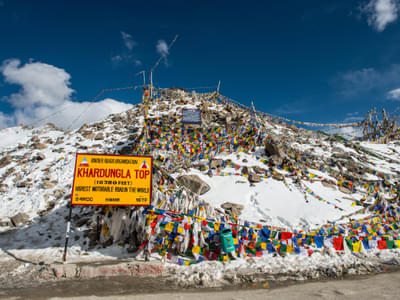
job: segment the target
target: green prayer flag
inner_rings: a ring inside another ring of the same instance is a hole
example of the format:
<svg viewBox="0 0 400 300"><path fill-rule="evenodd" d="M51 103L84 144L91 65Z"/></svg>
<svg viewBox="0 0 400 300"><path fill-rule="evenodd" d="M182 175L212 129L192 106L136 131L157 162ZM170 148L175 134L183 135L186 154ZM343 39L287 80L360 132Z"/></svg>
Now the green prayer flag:
<svg viewBox="0 0 400 300"><path fill-rule="evenodd" d="M353 244L351 239L346 238L345 240L348 247L352 252L353 250Z"/></svg>

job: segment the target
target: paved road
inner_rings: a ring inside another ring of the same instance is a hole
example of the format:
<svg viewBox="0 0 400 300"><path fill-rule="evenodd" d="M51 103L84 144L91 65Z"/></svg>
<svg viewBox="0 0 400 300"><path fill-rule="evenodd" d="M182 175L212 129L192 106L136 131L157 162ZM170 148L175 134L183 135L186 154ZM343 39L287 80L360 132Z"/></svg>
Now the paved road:
<svg viewBox="0 0 400 300"><path fill-rule="evenodd" d="M283 299L287 300L294 299L355 299L359 300L364 299L399 299L400 291L400 272L393 272L371 276L361 279L351 279L314 282L270 289L217 290L199 290L188 292L182 292L174 290L160 292L154 284L144 281L140 289L132 288L131 284L120 279L112 278L81 283L81 288L78 281L71 285L68 281L56 284L51 287L38 288L33 291L25 290L18 290L10 291L6 294L2 293L0 295L9 299L43 298L60 299L121 299L154 300L158 299L169 300L185 299L198 300L225 299L234 300ZM149 289L155 293L148 293ZM159 286L164 286L161 282ZM114 284L113 288L109 285Z"/></svg>

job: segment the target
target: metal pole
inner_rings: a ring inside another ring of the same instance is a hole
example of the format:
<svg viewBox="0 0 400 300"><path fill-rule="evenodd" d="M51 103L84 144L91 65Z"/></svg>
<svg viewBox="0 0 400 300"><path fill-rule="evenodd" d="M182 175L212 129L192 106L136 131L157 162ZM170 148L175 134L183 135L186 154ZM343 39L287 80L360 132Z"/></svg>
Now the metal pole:
<svg viewBox="0 0 400 300"><path fill-rule="evenodd" d="M67 250L69 237L70 233L70 228L72 212L72 204L70 203L69 217L68 217L66 233L65 245L63 257L62 260L64 264L66 261Z"/></svg>
<svg viewBox="0 0 400 300"><path fill-rule="evenodd" d="M150 98L152 98L153 94L153 90L152 92L153 86L152 73L153 73L151 69L150 71Z"/></svg>
<svg viewBox="0 0 400 300"><path fill-rule="evenodd" d="M221 81L219 80L217 88L217 92L219 95L220 85Z"/></svg>
<svg viewBox="0 0 400 300"><path fill-rule="evenodd" d="M101 215L97 214L96 221L97 221L96 232L96 237L97 241L100 241L101 226L100 223L100 216Z"/></svg>

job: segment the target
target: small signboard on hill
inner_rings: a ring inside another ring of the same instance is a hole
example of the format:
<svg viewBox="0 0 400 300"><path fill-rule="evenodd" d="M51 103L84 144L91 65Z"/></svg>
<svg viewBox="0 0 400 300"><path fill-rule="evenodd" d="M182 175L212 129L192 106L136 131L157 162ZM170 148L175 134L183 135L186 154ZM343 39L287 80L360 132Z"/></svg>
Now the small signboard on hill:
<svg viewBox="0 0 400 300"><path fill-rule="evenodd" d="M151 156L106 155L98 154L85 154L77 153L76 157L73 186L71 201L71 205L102 205L125 206L145 206L150 205L152 193L152 166L153 162Z"/></svg>
<svg viewBox="0 0 400 300"><path fill-rule="evenodd" d="M182 109L182 123L186 125L201 125L201 111L198 109Z"/></svg>

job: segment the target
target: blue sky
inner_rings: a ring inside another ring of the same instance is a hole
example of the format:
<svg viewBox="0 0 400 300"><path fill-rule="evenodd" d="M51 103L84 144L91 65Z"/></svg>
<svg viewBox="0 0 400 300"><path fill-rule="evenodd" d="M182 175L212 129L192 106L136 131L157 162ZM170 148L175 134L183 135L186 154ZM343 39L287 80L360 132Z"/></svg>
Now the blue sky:
<svg viewBox="0 0 400 300"><path fill-rule="evenodd" d="M65 107L63 114L54 120L67 118L63 125L85 107L79 103L90 100L102 89L142 84L142 77L135 74L150 69L162 52L163 46L179 34L179 38L154 74L154 85L162 87L176 86L185 88L215 86L221 79L221 93L246 104L253 100L257 109L297 120L316 122L341 122L361 119L371 107L385 108L392 112L400 103L400 73L400 26L398 20L399 0L337 1L207 1L38 1L0 0L0 35L2 39L0 50L0 128L22 122L29 123ZM123 103L134 104L141 100L139 91L105 93L102 99L108 99L91 108L87 118L101 115L98 110L103 113L122 110L129 107ZM67 112L72 107L74 112Z"/></svg>

